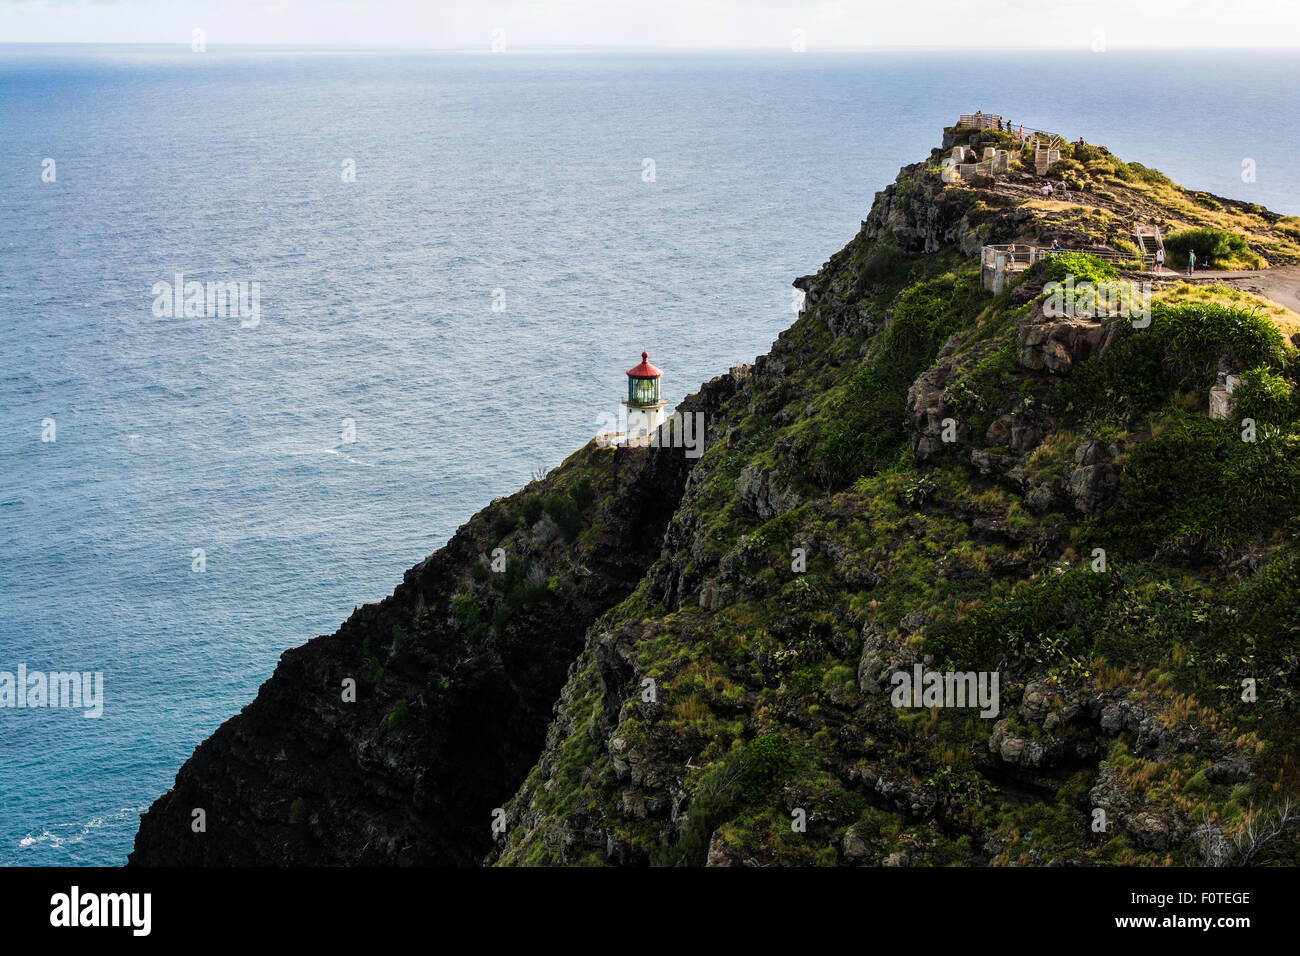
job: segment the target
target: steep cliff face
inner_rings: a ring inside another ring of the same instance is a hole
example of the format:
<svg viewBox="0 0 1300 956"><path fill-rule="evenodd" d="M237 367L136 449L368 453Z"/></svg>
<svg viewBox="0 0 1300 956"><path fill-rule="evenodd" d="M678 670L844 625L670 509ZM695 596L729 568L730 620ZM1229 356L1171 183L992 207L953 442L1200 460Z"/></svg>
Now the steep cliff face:
<svg viewBox="0 0 1300 956"><path fill-rule="evenodd" d="M1235 289L1170 282L1157 289L1148 326L1114 314L1053 318L1043 306L1047 281L1139 278L1106 260L1063 254L1016 275L998 296L984 291L973 255L982 243L1028 240L1125 252L1132 217L1234 233L1277 265L1300 258L1300 222L1179 188L1096 147L1070 147L1048 178L1068 181L1077 202L1038 201L1039 179L1020 167L993 183L945 184L931 161L907 167L878 197L860 233L815 275L798 279L806 308L765 357L709 383L682 408L706 414L705 453L696 463L679 448L580 451L547 478L480 513L381 604L360 609L337 633L288 652L253 704L204 743L143 821L132 862L735 864L1223 863L1286 859L1297 850L1277 808L1298 789L1296 714L1300 643L1295 532L1300 526L1300 435L1296 351L1279 329L1300 330L1300 316ZM996 679L997 696L982 702L896 698L896 677L916 670ZM1222 368L1243 375L1233 414L1259 424L1256 440L1242 440L1242 422L1209 419L1206 399ZM948 130L944 143L1005 144L996 134ZM339 700L344 678L358 680L357 703ZM207 810L207 833L191 833L193 809ZM512 563L498 574L487 563L498 546Z"/></svg>
<svg viewBox="0 0 1300 956"><path fill-rule="evenodd" d="M143 816L132 864L474 864L489 849L491 813L511 795L537 757L555 699L591 622L630 594L653 557L694 460L678 448L597 448L593 443L543 479L478 513L438 552L409 570L391 598L359 609L337 632L286 652L254 702L200 746L178 775L175 786ZM726 376L714 380L680 406L683 412L709 415L734 383ZM194 810L204 810L205 832L193 831ZM355 702L343 699L348 680L356 682Z"/></svg>

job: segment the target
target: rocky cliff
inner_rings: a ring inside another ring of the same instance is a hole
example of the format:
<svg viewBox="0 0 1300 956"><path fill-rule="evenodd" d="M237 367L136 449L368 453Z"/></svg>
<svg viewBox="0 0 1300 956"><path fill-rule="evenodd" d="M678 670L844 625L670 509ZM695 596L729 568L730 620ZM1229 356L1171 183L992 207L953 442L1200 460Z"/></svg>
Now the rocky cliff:
<svg viewBox="0 0 1300 956"><path fill-rule="evenodd" d="M1041 199L1041 180L1017 161L998 180L946 183L937 150L880 193L859 234L815 275L798 279L805 310L766 355L704 385L680 410L705 415L705 453L696 461L678 448L583 448L544 479L484 509L381 603L360 608L336 633L287 652L253 703L204 742L142 821L132 863L627 864L922 864L1295 862L1295 825L1286 801L1300 789L1296 716L1300 639L1295 532L1300 521L1300 415L1295 313L1229 285L1157 282L1147 326L1119 313L1055 317L1044 307L1046 282L1135 280L1131 222L1159 223L1168 236L1197 229L1276 267L1300 260L1300 223L1255 207L1180 189L1158 173L1082 144L1067 148L1045 180L1070 186L1070 201ZM997 678L997 701L984 711L943 697L898 703L898 675L918 672ZM985 243L1058 241L1071 251L1014 274L996 296L981 284L978 252ZM1239 379L1230 419L1208 417L1208 391L1228 373ZM944 145L1016 147L1001 134L948 129Z"/></svg>

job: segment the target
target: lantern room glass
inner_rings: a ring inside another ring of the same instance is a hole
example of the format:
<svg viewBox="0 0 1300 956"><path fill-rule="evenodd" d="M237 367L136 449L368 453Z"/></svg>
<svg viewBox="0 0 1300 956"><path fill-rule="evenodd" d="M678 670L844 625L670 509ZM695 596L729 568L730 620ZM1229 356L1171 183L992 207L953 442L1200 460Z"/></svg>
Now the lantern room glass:
<svg viewBox="0 0 1300 956"><path fill-rule="evenodd" d="M629 377L628 402L633 405L653 405L659 403L660 387L660 380L656 378L641 378Z"/></svg>

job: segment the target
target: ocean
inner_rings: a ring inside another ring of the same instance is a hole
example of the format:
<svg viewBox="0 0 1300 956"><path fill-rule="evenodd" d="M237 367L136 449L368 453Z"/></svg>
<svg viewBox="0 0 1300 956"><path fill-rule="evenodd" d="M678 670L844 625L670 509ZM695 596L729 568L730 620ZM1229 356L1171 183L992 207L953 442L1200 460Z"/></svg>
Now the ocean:
<svg viewBox="0 0 1300 956"><path fill-rule="evenodd" d="M1300 214L1300 117L1293 105L1300 72L1292 53L449 54L312 50L0 45L0 670L102 672L102 717L62 708L0 709L0 865L115 865L125 862L141 812L166 789L194 747L251 700L285 649L334 630L356 605L380 599L476 510L564 460L616 412L628 369L646 348L673 403L712 376L762 353L794 317L791 279L814 271L856 233L877 191L939 141L941 127L976 108L1099 143L1194 187ZM190 283L243 283L246 311L169 308L161 291Z"/></svg>

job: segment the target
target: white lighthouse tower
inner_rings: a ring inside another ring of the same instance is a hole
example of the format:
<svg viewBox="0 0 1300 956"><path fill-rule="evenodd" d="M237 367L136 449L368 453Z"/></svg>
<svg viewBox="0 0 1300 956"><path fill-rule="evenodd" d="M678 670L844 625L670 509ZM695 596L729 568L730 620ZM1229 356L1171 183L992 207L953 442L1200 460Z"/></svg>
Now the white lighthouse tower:
<svg viewBox="0 0 1300 956"><path fill-rule="evenodd" d="M662 374L660 370L648 362L648 353L643 350L641 363L628 371L628 396L622 403L627 410L626 445L647 445L655 431L665 420L664 408L668 404L662 400L660 386Z"/></svg>

